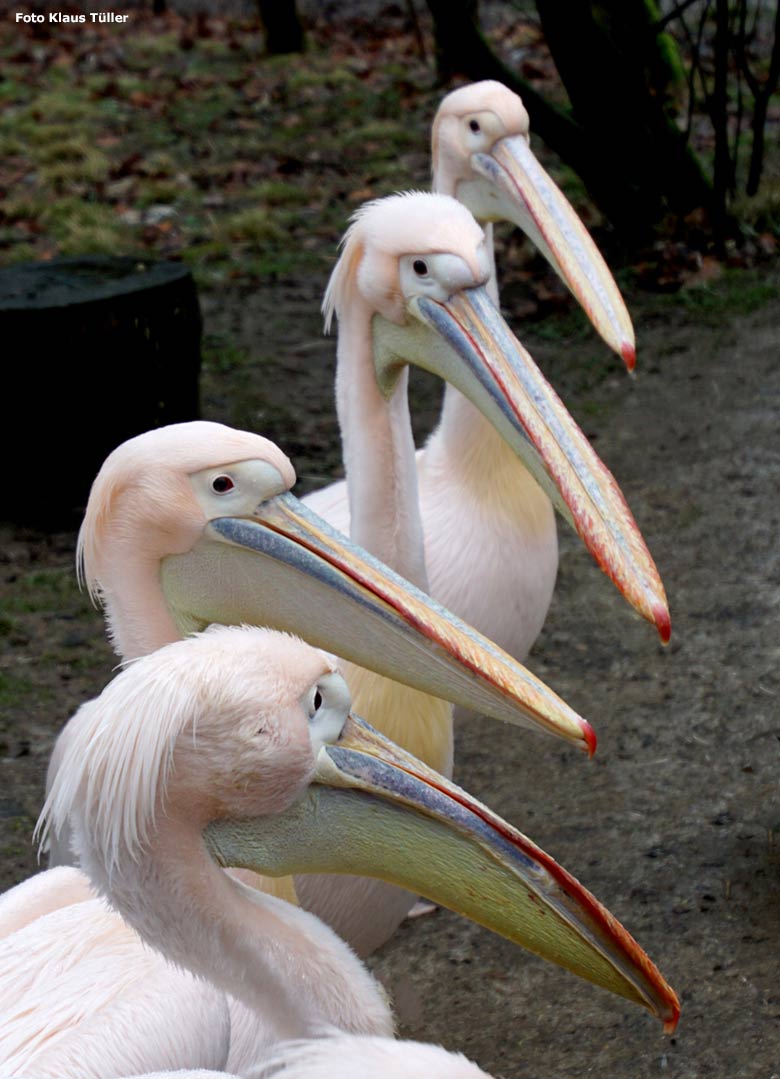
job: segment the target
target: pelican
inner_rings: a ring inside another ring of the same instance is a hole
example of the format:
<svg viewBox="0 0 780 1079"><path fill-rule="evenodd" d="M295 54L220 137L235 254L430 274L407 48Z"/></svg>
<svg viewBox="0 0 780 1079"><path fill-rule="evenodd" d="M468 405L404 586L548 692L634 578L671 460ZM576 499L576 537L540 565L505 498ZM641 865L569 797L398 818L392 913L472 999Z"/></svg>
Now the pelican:
<svg viewBox="0 0 780 1079"><path fill-rule="evenodd" d="M336 395L347 481L307 497L307 504L398 573L441 598L444 577L449 584L448 602L467 607L471 618L491 613L490 632L515 648L519 631L525 651L540 629L550 600L557 564L557 541L551 504L518 455L571 521L611 578L639 611L654 621L663 621L666 603L660 578L632 516L614 480L490 300L487 288L492 263L483 231L467 209L450 196L418 193L390 197L365 205L353 218L325 296L326 328L338 316ZM432 705L412 711L396 687L370 673L349 668L348 675L357 706L379 729L439 771L452 774L453 739L452 710ZM353 882L301 880L298 898L366 954L390 935L409 907L408 897L391 896L384 887L364 885L361 904L375 915L356 927L348 894ZM458 430L444 421L421 453L414 451L406 386L410 362L435 372L467 394L453 397L466 408Z"/></svg>
<svg viewBox="0 0 780 1079"><path fill-rule="evenodd" d="M492 1079L489 1075L461 1054L449 1052L437 1045L375 1037L361 1037L334 1034L323 1037L284 1043L262 1065L247 1072L245 1079L359 1079L449 1079ZM128 1079L240 1079L223 1072L197 1071L158 1072Z"/></svg>
<svg viewBox="0 0 780 1079"><path fill-rule="evenodd" d="M256 628L213 626L201 634L168 645L126 667L96 700L83 705L69 724L69 738L39 821L40 836L71 821L75 848L92 886L141 939L177 966L234 997L257 1015L267 1051L279 1041L319 1036L324 1030L383 1037L392 1035L392 1019L384 993L348 946L312 914L226 876L218 866L240 865L266 875L313 871L374 873L467 915L547 958L645 1007L672 1029L680 1012L677 998L646 955L612 916L548 855L466 793L384 738L351 712L351 697L334 658L284 634ZM20 997L14 964L28 962L13 944L23 929L0 944L0 970L16 1011L2 1032L16 1047L16 1056L3 1059L4 1073L92 1076L83 1054L62 1060L50 1035L52 1022L45 976L36 978ZM133 1074L171 1066L134 1058L131 1067L110 1074ZM99 1016L86 1019L96 1047L110 1042L110 1034L97 1035ZM45 951L47 967L57 970L57 938ZM90 1010L84 985L78 977L80 1014ZM62 915L89 907L90 901L72 904ZM123 1042L133 1042L134 1032L122 1027Z"/></svg>
<svg viewBox="0 0 780 1079"><path fill-rule="evenodd" d="M77 555L79 578L104 606L113 647L125 662L211 624L266 623L283 630L305 632L310 641L421 690L481 709L496 718L542 729L592 753L596 744L592 728L531 673L316 517L288 492L296 480L292 464L275 445L262 437L205 420L163 427L128 440L110 454L94 482L79 537Z"/></svg>
<svg viewBox="0 0 780 1079"><path fill-rule="evenodd" d="M662 641L670 639L671 623L661 580L616 487L613 512L628 525L635 564L616 569L600 538L590 532L586 497L558 492L519 429L517 404L502 383L502 371L487 373L475 356L466 373L456 359L413 357L399 348L389 361L381 352L392 351L397 339L384 346L374 338L373 349L353 324L352 306L359 291L368 303L383 295L385 307L375 306L386 319L396 282L389 280L390 261L428 267L431 252L438 259L451 248L437 248L427 209L409 204L368 220L355 220L325 297L326 327L337 312L340 342L348 319L349 347L355 349L353 364L343 377L337 371L337 400L347 480L308 497L307 502L342 531L350 532L350 518L364 494L361 479L368 455L379 458L376 447L381 397L405 390L392 379L400 361L420 363L446 379L441 421L416 460L416 476L425 565L431 594L521 660L526 656L546 617L557 573L557 537L551 501L574 526L592 554L637 610L656 626ZM519 98L499 83L485 82L457 90L444 99L433 126L433 183L437 192L457 197L485 227L485 290L497 301L491 222L505 218L524 228L569 286L604 339L634 367L634 333L623 300L601 256L568 202L537 162L528 145L528 117ZM465 337L495 316L484 301L476 319L439 321L443 333ZM348 397L339 389L339 379L352 380L363 355L367 380L373 350L377 387L360 384ZM542 379L530 391L543 411L562 405ZM358 233L366 233L380 255L361 259ZM422 279L416 284L439 284L439 298L447 297L456 283L444 275L438 282ZM485 409L484 393L494 378L492 412ZM535 442L536 414L527 432ZM601 475L604 485L614 485L611 475ZM409 245L392 242L403 234ZM580 446L586 441L578 430L575 437ZM388 317L400 321L398 308Z"/></svg>
<svg viewBox="0 0 780 1079"><path fill-rule="evenodd" d="M491 267L483 232L467 209L447 195L413 194L381 199L362 208L353 219L325 297L326 320L339 316L337 399L347 481L307 497L310 505L403 575L441 595L447 578L451 602L467 600L471 614L498 611L490 631L507 639L520 622L528 644L541 626L558 560L550 503L518 459L519 454L573 523L599 561L634 606L653 621L663 622L666 601L657 571L617 485L489 299L486 289ZM449 397L467 408L458 432L444 420L423 451L414 455L406 389L409 362L436 371L473 398L476 408L459 393ZM447 749L442 739L439 757L429 762L443 768Z"/></svg>
<svg viewBox="0 0 780 1079"><path fill-rule="evenodd" d="M459 88L445 96L437 110L432 129L432 170L434 191L455 197L469 209L485 231L491 263L491 293L497 302L498 292L493 254L492 223L503 220L515 224L529 237L571 291L604 341L622 357L629 371L635 368L635 339L631 320L614 278L577 214L530 149L529 117L520 97L498 81L485 80Z"/></svg>
<svg viewBox="0 0 780 1079"><path fill-rule="evenodd" d="M244 1079L363 1079L369 1076L373 1079L492 1079L489 1075L460 1053L452 1053L436 1045L411 1041L399 1041L386 1037L353 1036L330 1032L322 1037L280 1043L262 1063L244 1072ZM239 1079L239 1075L203 1070L158 1072L135 1076L127 1079Z"/></svg>
<svg viewBox="0 0 780 1079"><path fill-rule="evenodd" d="M432 595L519 659L524 659L544 622L554 586L557 567L557 537L552 509L521 463L468 398L447 381L439 426L430 437L419 463L420 502ZM433 190L455 197L470 210L485 232L490 268L489 293L499 301L492 242L492 224L503 219L514 224L530 238L571 291L604 341L622 357L629 371L635 367L635 340L631 319L609 269L573 208L534 156L529 144L529 118L519 96L497 81L483 81L454 90L443 99L432 126ZM659 578L641 612L656 625L661 640L668 643L672 623ZM503 478L504 514L495 511L495 495L478 484L475 465L484 473ZM520 597L514 619L503 597L508 593ZM473 551L491 552L476 566ZM463 539L462 520L469 519L468 544Z"/></svg>
<svg viewBox="0 0 780 1079"><path fill-rule="evenodd" d="M412 690L385 680L396 709L412 711L424 731L423 716L450 714L442 696L509 721L536 724L592 752L596 741L590 726L526 670L352 544L332 530L288 493L296 478L290 461L269 440L204 420L152 430L125 443L110 454L93 484L78 544L79 577L104 605L113 646L124 660L136 658L212 622L262 624L304 633L311 642L402 681ZM377 882L360 883L328 880L307 882L305 902L365 955L391 936L414 900ZM50 865L72 862L69 830L50 835ZM291 881L262 882L262 886L289 900L297 897ZM69 735L65 731L55 747L49 770L49 784L58 767ZM378 701L368 717L381 719Z"/></svg>
<svg viewBox="0 0 780 1079"><path fill-rule="evenodd" d="M496 718L552 733L591 754L596 750L592 727L526 669L321 520L290 493L296 477L290 460L268 439L204 420L161 427L126 441L109 455L93 484L77 544L78 578L104 607L112 645L124 661L134 659L210 624L269 624L290 632L305 631L311 642L428 693L479 708Z"/></svg>
<svg viewBox="0 0 780 1079"><path fill-rule="evenodd" d="M334 1033L326 1036L283 1043L258 1067L248 1070L245 1079L363 1079L369 1076L373 1079L492 1079L489 1075L460 1053L453 1053L435 1045L417 1042L365 1036L361 1037ZM157 1073L133 1077L129 1079L239 1079L224 1072L199 1071Z"/></svg>
<svg viewBox="0 0 780 1079"><path fill-rule="evenodd" d="M335 1034L327 1037L282 1044L263 1065L253 1079L363 1079L369 1076L373 1079L492 1079L484 1071L461 1054L452 1053L436 1045L409 1041L399 1041L376 1037Z"/></svg>
<svg viewBox="0 0 780 1079"><path fill-rule="evenodd" d="M231 1028L228 1002L222 990L175 967L144 945L136 933L92 891L84 874L70 867L58 867L36 875L0 897L0 917L5 929L0 944L0 1071L3 1076L56 1076L89 1079L184 1067L221 1068L228 1056ZM6 906L16 906L19 912L32 887L45 905L30 909L14 930L5 920Z"/></svg>

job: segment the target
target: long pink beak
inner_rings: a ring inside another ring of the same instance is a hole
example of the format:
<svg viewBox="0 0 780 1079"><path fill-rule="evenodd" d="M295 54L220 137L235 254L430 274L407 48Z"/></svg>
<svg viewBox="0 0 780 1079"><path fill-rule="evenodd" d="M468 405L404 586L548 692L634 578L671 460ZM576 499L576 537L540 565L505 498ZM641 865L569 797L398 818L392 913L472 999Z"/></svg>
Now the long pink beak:
<svg viewBox="0 0 780 1079"><path fill-rule="evenodd" d="M662 581L636 523L617 484L549 383L509 328L482 285L453 293L445 302L422 296L410 301L409 312L436 333L450 348L431 348L414 360L452 383L475 404L518 455L564 517L571 523L597 562L635 609L656 627L663 642L670 640L671 622Z"/></svg>
<svg viewBox="0 0 780 1079"><path fill-rule="evenodd" d="M583 308L594 327L609 346L621 356L630 371L635 367L635 341L632 323L624 302L610 271L588 232L564 195L538 162L525 138L514 136L498 140L489 153L475 154L472 158L473 167L486 178L501 195L499 206L502 215L522 229L545 256Z"/></svg>

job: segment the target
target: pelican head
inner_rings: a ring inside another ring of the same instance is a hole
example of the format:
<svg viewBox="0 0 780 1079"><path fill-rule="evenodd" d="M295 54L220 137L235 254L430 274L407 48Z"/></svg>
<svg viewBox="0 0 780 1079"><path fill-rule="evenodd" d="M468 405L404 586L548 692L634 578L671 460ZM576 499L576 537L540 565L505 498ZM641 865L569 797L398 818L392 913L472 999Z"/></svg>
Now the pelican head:
<svg viewBox="0 0 780 1079"><path fill-rule="evenodd" d="M208 632L171 644L129 666L71 721L72 732L42 815L43 829L74 821L75 845L87 874L141 933L148 933L153 903L142 896L144 881L154 881L169 897L160 903L170 921L178 902L182 917L174 919L185 926L196 902L184 896L176 875L211 856L221 865L242 866L271 876L305 872L361 873L403 886L468 916L593 982L647 1007L673 1029L680 1008L673 992L629 933L572 877L523 835L460 789L351 714L350 692L331 657L288 636L257 628L212 626ZM199 863L190 870L193 881L203 879ZM212 915L213 899L202 889L203 900Z"/></svg>
<svg viewBox="0 0 780 1079"><path fill-rule="evenodd" d="M78 543L79 574L94 596L104 603L115 648L126 659L135 658L211 623L264 625L305 635L312 643L405 684L506 721L539 727L593 753L596 739L589 725L524 667L335 530L288 492L296 477L291 463L274 444L259 436L204 420L161 428L133 438L111 452L93 485Z"/></svg>
<svg viewBox="0 0 780 1079"><path fill-rule="evenodd" d="M444 98L435 117L432 135L432 157L435 190L458 197L483 224L506 219L523 230L568 286L605 342L622 357L630 371L635 366L635 339L630 317L609 269L571 205L535 157L530 147L528 114L519 96L497 81L483 81L457 89Z"/></svg>
<svg viewBox="0 0 780 1079"><path fill-rule="evenodd" d="M466 207L452 197L439 194L408 193L374 201L358 210L345 237L341 256L331 276L323 307L328 328L335 312L339 319L339 349L343 337L353 348L361 338L370 343L377 385L387 400L394 394L401 370L411 362L444 378L473 402L515 452L629 602L657 628L662 640L669 640L671 625L664 589L654 563L617 484L523 346L513 334L487 292L491 265L483 232ZM357 374L350 370L344 383L340 363L338 392L350 393Z"/></svg>

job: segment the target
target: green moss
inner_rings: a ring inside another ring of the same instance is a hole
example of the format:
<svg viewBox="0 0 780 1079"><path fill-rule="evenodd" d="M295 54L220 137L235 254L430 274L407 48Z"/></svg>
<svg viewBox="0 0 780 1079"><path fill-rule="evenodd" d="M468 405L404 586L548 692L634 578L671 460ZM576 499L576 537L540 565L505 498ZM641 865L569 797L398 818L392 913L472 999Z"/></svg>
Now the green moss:
<svg viewBox="0 0 780 1079"><path fill-rule="evenodd" d="M727 271L717 280L689 288L681 289L675 293L659 297L659 305L663 308L674 308L686 310L691 318L713 327L723 326L728 320L736 315L749 315L777 297L777 285L759 270L747 270L733 269Z"/></svg>
<svg viewBox="0 0 780 1079"><path fill-rule="evenodd" d="M0 132L0 158L6 158L23 154L26 149L25 143L13 134Z"/></svg>
<svg viewBox="0 0 780 1079"><path fill-rule="evenodd" d="M180 53L179 37L173 33L164 33L162 34L143 34L131 39L128 45L127 56L128 64L143 63L150 57L158 58Z"/></svg>
<svg viewBox="0 0 780 1079"><path fill-rule="evenodd" d="M235 372L247 368L250 364L250 358L247 350L236 346L222 335L207 335L204 340L202 353L204 370L222 374Z"/></svg>
<svg viewBox="0 0 780 1079"><path fill-rule="evenodd" d="M174 156L164 150L157 150L146 155L138 166L138 171L149 177L158 178L170 178L180 171L180 166Z"/></svg>
<svg viewBox="0 0 780 1079"><path fill-rule="evenodd" d="M47 201L43 196L32 193L23 193L10 196L0 201L0 216L10 221L29 220L39 218L47 207Z"/></svg>
<svg viewBox="0 0 780 1079"><path fill-rule="evenodd" d="M366 145L370 146L373 152L379 150L383 156L397 152L399 147L405 147L418 138L415 131L410 132L407 125L389 120L373 120L358 127L352 128L342 136L342 142L344 146Z"/></svg>
<svg viewBox="0 0 780 1079"><path fill-rule="evenodd" d="M311 197L310 192L290 183L274 180L269 180L249 187L245 193L245 198L254 203L270 206L301 207L307 205Z"/></svg>
<svg viewBox="0 0 780 1079"><path fill-rule="evenodd" d="M75 142L67 145L64 157L58 156L58 146L50 147L47 154L48 162L39 168L39 180L45 185L57 188L67 187L80 183L94 185L106 180L110 170L110 163L106 156L96 149L87 149L78 156L73 156Z"/></svg>
<svg viewBox="0 0 780 1079"><path fill-rule="evenodd" d="M36 690L32 679L0 669L0 704L4 707L18 706L27 697Z"/></svg>
<svg viewBox="0 0 780 1079"><path fill-rule="evenodd" d="M88 117L92 109L92 105L85 93L69 89L40 93L28 107L27 114L30 118L41 121L46 124L80 121Z"/></svg>
<svg viewBox="0 0 780 1079"><path fill-rule="evenodd" d="M122 96L126 98L135 93L147 93L154 90L147 79L142 78L135 74L121 73L116 80L116 84Z"/></svg>
<svg viewBox="0 0 780 1079"><path fill-rule="evenodd" d="M48 610L53 607L60 607L65 601L74 603L83 609L87 602L79 592L74 572L69 566L29 572L14 583L14 591L3 599L2 608L5 615Z"/></svg>
<svg viewBox="0 0 780 1079"><path fill-rule="evenodd" d="M0 79L0 101L12 101L17 100L23 89L18 83L11 79Z"/></svg>
<svg viewBox="0 0 780 1079"><path fill-rule="evenodd" d="M120 242L118 229L95 227L93 228L75 229L59 241L59 252L65 256L72 256L86 254L116 254L124 249L125 245Z"/></svg>
<svg viewBox="0 0 780 1079"><path fill-rule="evenodd" d="M173 180L155 180L140 183L133 201L137 206L144 207L161 204L169 205L183 201L182 197L187 191Z"/></svg>
<svg viewBox="0 0 780 1079"><path fill-rule="evenodd" d="M552 314L538 321L534 321L529 327L534 336L544 341L557 342L566 342L572 344L585 340L590 332L589 322L580 309L572 304L569 308L558 314Z"/></svg>
<svg viewBox="0 0 780 1079"><path fill-rule="evenodd" d="M736 219L757 233L768 232L777 236L780 232L780 155L777 150L770 147L765 164L760 190L753 198L741 193L732 204L731 209Z"/></svg>
<svg viewBox="0 0 780 1079"><path fill-rule="evenodd" d="M345 65L333 66L329 64L322 66L319 59L311 65L302 64L291 73L288 83L288 92L295 93L309 89L339 89L360 87L360 82L356 75Z"/></svg>
<svg viewBox="0 0 780 1079"><path fill-rule="evenodd" d="M237 242L262 243L275 239L279 239L282 235L282 231L272 213L265 208L250 208L231 214L219 221L216 227L215 235L218 240Z"/></svg>
<svg viewBox="0 0 780 1079"><path fill-rule="evenodd" d="M90 153L91 147L87 140L82 137L69 137L61 140L48 140L38 147L34 154L37 161L41 164L49 164L59 162L78 162Z"/></svg>
<svg viewBox="0 0 780 1079"><path fill-rule="evenodd" d="M33 148L37 147L46 146L50 143L55 143L70 139L74 137L73 125L61 123L39 123L28 119L27 122L22 121L17 127L21 127L25 133L25 139ZM35 148L32 152L37 155Z"/></svg>
<svg viewBox="0 0 780 1079"><path fill-rule="evenodd" d="M15 243L3 253L3 263L8 264L12 264L36 260L37 256L36 248L31 244L23 242Z"/></svg>
<svg viewBox="0 0 780 1079"><path fill-rule="evenodd" d="M200 57L210 60L227 58L231 56L231 51L227 42L218 38L204 39L198 43L198 53Z"/></svg>
<svg viewBox="0 0 780 1079"><path fill-rule="evenodd" d="M58 200L47 207L40 216L42 226L49 231L63 254L116 253L126 248L123 238L126 233L111 207L101 203L69 197Z"/></svg>

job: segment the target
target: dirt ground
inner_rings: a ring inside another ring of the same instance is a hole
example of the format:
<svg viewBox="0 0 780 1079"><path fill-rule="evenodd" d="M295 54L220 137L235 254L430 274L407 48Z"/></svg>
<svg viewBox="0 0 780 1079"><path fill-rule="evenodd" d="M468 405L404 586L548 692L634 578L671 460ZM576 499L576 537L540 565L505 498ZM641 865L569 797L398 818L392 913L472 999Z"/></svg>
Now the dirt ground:
<svg viewBox="0 0 780 1079"><path fill-rule="evenodd" d="M724 300L723 311L637 300L638 378L631 382L591 337L545 340L536 326L521 336L556 385L616 475L657 560L672 604L673 638L664 650L563 528L559 585L546 627L531 657L531 667L596 726L600 750L590 763L550 740L481 720L459 729L456 778L567 865L629 927L682 996L679 1032L668 1039L650 1016L444 911L406 924L372 963L395 999L403 1034L462 1050L493 1074L511 1079L542 1077L765 1079L780 1075L780 856L778 618L780 575L777 538L780 485L780 370L777 363L780 299L737 317ZM75 591L71 569L74 538L6 527L2 533L2 719L0 723L0 832L4 886L36 869L29 835L41 801L45 764L55 734L77 703L103 686L112 665L99 617ZM332 476L339 460L332 404L332 342L322 340L316 308L323 281L243 297L225 292L204 297L207 331L247 347L250 361L227 377L212 365L204 375L204 413L275 437L297 464L305 489ZM437 397L432 383L415 380L422 429L431 423Z"/></svg>

